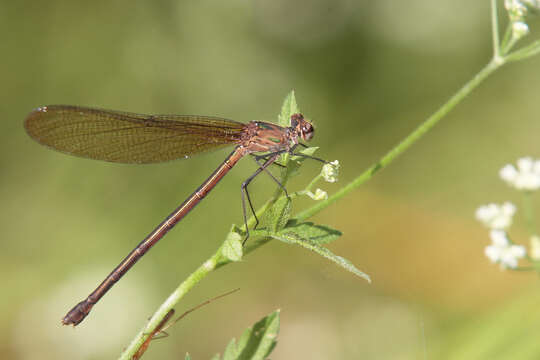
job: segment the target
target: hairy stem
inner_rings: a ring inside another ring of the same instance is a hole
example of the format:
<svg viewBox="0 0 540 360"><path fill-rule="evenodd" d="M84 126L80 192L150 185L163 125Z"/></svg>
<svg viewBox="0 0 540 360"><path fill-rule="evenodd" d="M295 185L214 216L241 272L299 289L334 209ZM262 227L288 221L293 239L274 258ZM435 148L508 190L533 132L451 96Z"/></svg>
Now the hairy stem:
<svg viewBox="0 0 540 360"><path fill-rule="evenodd" d="M198 283L212 271L215 269L218 262L220 251L219 251L211 257L200 266L182 282L162 304L145 326L142 328L129 345L123 352L119 358L122 360L131 360L133 356L148 337L152 334L154 329L159 325L161 321L174 306Z"/></svg>

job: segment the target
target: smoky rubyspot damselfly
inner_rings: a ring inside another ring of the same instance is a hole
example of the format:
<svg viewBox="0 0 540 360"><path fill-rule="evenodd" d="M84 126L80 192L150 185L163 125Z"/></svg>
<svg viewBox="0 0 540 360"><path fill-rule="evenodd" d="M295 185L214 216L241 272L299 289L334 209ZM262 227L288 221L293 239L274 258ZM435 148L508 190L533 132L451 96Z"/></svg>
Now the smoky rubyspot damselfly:
<svg viewBox="0 0 540 360"><path fill-rule="evenodd" d="M24 124L27 132L36 141L61 152L93 159L122 163L154 163L189 157L195 154L228 146L235 145L235 149L211 175L177 208L126 256L121 262L89 296L70 310L62 320L65 325L77 325L85 318L96 303L137 261L204 198L242 157L253 153L258 164L258 170L243 182L241 188L244 220L247 225L245 198L254 214L247 187L251 180L277 160L280 155L287 152L292 154L298 145L303 145L299 140L309 141L313 136L314 129L311 123L304 119L302 114L297 113L290 116L290 127L283 127L269 122L255 121L244 123L217 117L193 115L146 115L76 106L62 105L53 105L37 108L28 115ZM269 173L278 184L278 180ZM249 231L246 225L247 239Z"/></svg>

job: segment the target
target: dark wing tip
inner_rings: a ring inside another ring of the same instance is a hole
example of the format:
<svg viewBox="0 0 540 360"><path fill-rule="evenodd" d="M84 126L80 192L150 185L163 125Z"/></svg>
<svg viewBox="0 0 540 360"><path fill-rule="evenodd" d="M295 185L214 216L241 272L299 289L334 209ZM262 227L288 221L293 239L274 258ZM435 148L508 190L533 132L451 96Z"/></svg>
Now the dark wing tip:
<svg viewBox="0 0 540 360"><path fill-rule="evenodd" d="M24 121L24 127L26 131L30 136L30 137L39 142L37 131L39 127L38 122L42 115L48 112L50 106L42 106L36 108L29 113L26 117Z"/></svg>
<svg viewBox="0 0 540 360"><path fill-rule="evenodd" d="M32 110L27 117L28 118L29 118L36 115L37 114L42 113L46 113L48 111L49 107L50 106L40 106L42 107L38 107Z"/></svg>
<svg viewBox="0 0 540 360"><path fill-rule="evenodd" d="M24 120L24 129L25 127L27 133L32 137L34 137L33 134L33 130L32 132L35 123L39 118L41 113L45 113L48 109L47 106L42 106L44 107L39 107L33 110L28 114Z"/></svg>

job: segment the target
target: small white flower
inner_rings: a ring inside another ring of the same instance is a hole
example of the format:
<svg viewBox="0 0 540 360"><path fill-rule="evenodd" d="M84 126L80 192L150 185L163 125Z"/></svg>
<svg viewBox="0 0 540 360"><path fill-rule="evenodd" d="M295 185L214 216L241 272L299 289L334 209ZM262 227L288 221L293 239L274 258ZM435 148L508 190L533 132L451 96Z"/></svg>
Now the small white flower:
<svg viewBox="0 0 540 360"><path fill-rule="evenodd" d="M515 39L519 39L528 34L529 32L529 28L527 24L521 21L514 21L512 25L512 35Z"/></svg>
<svg viewBox="0 0 540 360"><path fill-rule="evenodd" d="M516 211L515 205L509 202L506 202L501 205L495 204L493 203L479 207L476 211L476 218L486 226L491 229L505 229L509 227L512 223L512 218Z"/></svg>
<svg viewBox="0 0 540 360"><path fill-rule="evenodd" d="M338 160L328 163L324 164L322 169L321 174L325 180L326 181L331 183L336 182L337 182L339 173L339 168L340 166Z"/></svg>
<svg viewBox="0 0 540 360"><path fill-rule="evenodd" d="M510 164L506 164L499 172L499 176L505 181L510 183L511 182L515 181L518 175L518 172L514 166Z"/></svg>
<svg viewBox="0 0 540 360"><path fill-rule="evenodd" d="M306 192L306 196L307 195L314 200L318 201L319 200L325 200L328 198L328 194L325 191L318 188L315 192L314 194L310 191Z"/></svg>
<svg viewBox="0 0 540 360"><path fill-rule="evenodd" d="M535 235L531 237L530 244L530 257L534 260L540 260L540 237L536 235Z"/></svg>
<svg viewBox="0 0 540 360"><path fill-rule="evenodd" d="M540 186L540 160L534 160L529 157L519 158L517 162L517 168L510 164L504 166L499 172L500 177L511 186L519 190L530 191L537 190Z"/></svg>
<svg viewBox="0 0 540 360"><path fill-rule="evenodd" d="M512 245L507 237L506 232L502 230L491 230L490 235L492 242L493 243L485 248L485 255L494 263L499 263L502 268L517 268L518 260L526 255L525 247L521 245Z"/></svg>
<svg viewBox="0 0 540 360"><path fill-rule="evenodd" d="M527 7L523 2L522 0L505 0L504 5L505 3L505 7L508 12L509 17L512 22L517 21L521 21L526 16L528 11Z"/></svg>
<svg viewBox="0 0 540 360"><path fill-rule="evenodd" d="M510 245L510 242L505 231L503 230L491 230L489 234L490 237L492 242L492 245L499 247L506 247Z"/></svg>

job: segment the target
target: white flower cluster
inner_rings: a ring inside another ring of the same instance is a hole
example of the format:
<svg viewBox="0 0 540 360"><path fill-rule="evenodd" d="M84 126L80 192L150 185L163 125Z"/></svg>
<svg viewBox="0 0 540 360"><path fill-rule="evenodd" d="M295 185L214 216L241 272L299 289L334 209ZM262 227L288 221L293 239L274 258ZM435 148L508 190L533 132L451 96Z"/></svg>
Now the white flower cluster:
<svg viewBox="0 0 540 360"><path fill-rule="evenodd" d="M336 161L330 162L325 164L322 169L321 174L325 180L326 181L331 183L336 182L337 182L339 173L339 169L340 165L338 160L334 160Z"/></svg>
<svg viewBox="0 0 540 360"><path fill-rule="evenodd" d="M490 237L493 243L485 248L485 255L494 263L499 263L502 268L516 268L518 264L518 259L525 257L526 253L525 247L521 245L515 245L510 242L505 231L501 230L490 230Z"/></svg>
<svg viewBox="0 0 540 360"><path fill-rule="evenodd" d="M338 181L338 177L340 164L338 160L330 162L326 162L323 166L321 172L314 181L319 180L321 176L326 181L332 183ZM328 195L327 192L319 188L317 188L314 193L308 190L301 191L303 192L301 193L308 196L312 199L317 201L324 200L328 199ZM315 182L312 182L308 188L311 188L311 185Z"/></svg>
<svg viewBox="0 0 540 360"><path fill-rule="evenodd" d="M481 206L476 210L476 218L490 229L494 229L501 230L508 228L512 223L512 218L516 211L515 205L509 202L506 202L501 205L496 204L492 203L487 205Z"/></svg>
<svg viewBox="0 0 540 360"><path fill-rule="evenodd" d="M522 21L525 17L527 15L528 9L524 1L520 0L505 0L504 5L506 9L507 10L511 21L514 22L518 21Z"/></svg>
<svg viewBox="0 0 540 360"><path fill-rule="evenodd" d="M509 202L498 205L493 203L481 206L476 211L476 218L490 229L490 237L493 243L485 248L485 255L493 262L500 264L502 268L513 268L517 267L518 260L526 256L527 252L524 246L512 244L506 231L512 224L513 217L516 211L515 205ZM517 160L517 166L509 164L504 166L499 172L499 176L509 185L516 189L528 193L540 189L540 160L536 160L530 157L524 157ZM530 253L529 255L532 260L540 260L540 237L533 235L530 242ZM514 4L516 6L514 10L519 11L524 9Z"/></svg>
<svg viewBox="0 0 540 360"><path fill-rule="evenodd" d="M490 236L492 243L485 248L485 254L492 262L500 264L502 269L509 268L517 268L518 260L526 255L525 247L512 244L509 239L505 230L512 224L513 216L516 211L516 206L508 201L500 205L493 203L479 207L476 212L476 218L490 229Z"/></svg>
<svg viewBox="0 0 540 360"><path fill-rule="evenodd" d="M328 199L328 195L327 192L319 188L317 188L314 194L310 191L306 192L306 196L307 195L314 200L318 201L320 200L324 200Z"/></svg>
<svg viewBox="0 0 540 360"><path fill-rule="evenodd" d="M510 21L512 24L512 36L516 41L529 33L529 28L525 21L525 18L530 10L540 10L540 1L536 0L505 0L504 4L509 16Z"/></svg>
<svg viewBox="0 0 540 360"><path fill-rule="evenodd" d="M500 171L499 174L502 179L511 186L519 190L530 191L536 190L540 188L540 160L535 160L530 157L519 158L517 162L517 168L513 165L509 164L505 165Z"/></svg>
<svg viewBox="0 0 540 360"><path fill-rule="evenodd" d="M512 23L512 36L517 39L521 38L529 33L529 28L527 24L525 22L521 21L516 21Z"/></svg>

